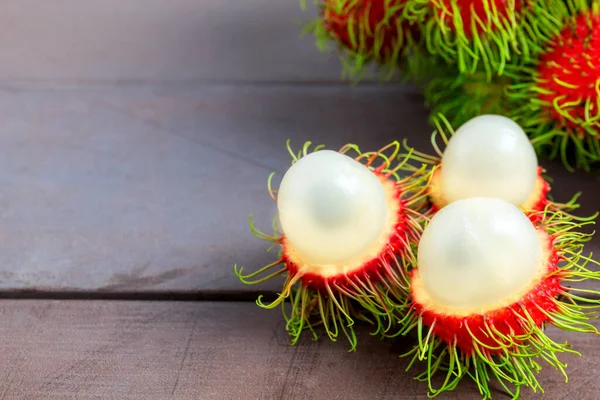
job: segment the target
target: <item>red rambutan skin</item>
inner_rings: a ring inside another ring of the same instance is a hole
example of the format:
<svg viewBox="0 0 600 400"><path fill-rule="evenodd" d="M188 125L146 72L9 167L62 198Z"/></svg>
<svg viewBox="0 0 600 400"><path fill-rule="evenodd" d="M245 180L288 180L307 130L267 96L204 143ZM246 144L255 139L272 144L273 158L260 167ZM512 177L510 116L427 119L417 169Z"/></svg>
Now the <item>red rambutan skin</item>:
<svg viewBox="0 0 600 400"><path fill-rule="evenodd" d="M461 30L468 39L472 39L474 35L472 23L478 20L482 21L487 26L487 21L490 17L483 0L441 0L439 5L436 5L438 18L446 23L447 26L456 31L458 29L454 22L452 7L453 3L459 7L462 24ZM500 20L509 19L509 15L513 12L517 13L521 12L523 0L515 0L514 12L511 8L510 10L509 1L505 0L488 0L490 9L494 5L497 11ZM475 31L479 36L484 32L484 28L479 23L475 23Z"/></svg>
<svg viewBox="0 0 600 400"><path fill-rule="evenodd" d="M351 50L369 54L383 60L388 59L393 53L398 42L399 34L397 24L401 18L406 0L350 0L338 11L335 6L341 0L324 0L322 17L327 31L331 33L342 45ZM419 32L415 25L410 24L406 21L401 21L402 35L410 35L414 38L418 38ZM373 54L375 49L375 35L380 35L381 46L377 54ZM353 43L352 38L349 32L349 27L353 28L355 43ZM364 42L361 42L360 34L364 34ZM380 26L383 21L388 21L384 25ZM390 15L390 9L395 9ZM361 49L362 44L365 48Z"/></svg>
<svg viewBox="0 0 600 400"><path fill-rule="evenodd" d="M555 38L547 52L540 56L537 71L539 81L537 85L543 90L536 96L545 103L547 117L556 121L558 126L571 128L577 131L581 122L587 120L585 102L589 100L592 107L597 106L600 88L600 34L600 15L592 12L586 12L579 15L563 29L559 37ZM555 101L571 118L565 118L553 105ZM594 116L598 113L592 108Z"/></svg>
<svg viewBox="0 0 600 400"><path fill-rule="evenodd" d="M380 252L378 257L369 260L358 269L347 274L343 274L325 277L316 273L304 273L300 278L303 284L317 290L321 290L326 292L327 287L333 288L338 287L352 289L354 286L349 282L353 282L376 279L382 276L386 267L396 262L394 257L407 251L408 242L414 242L418 239L413 236L412 231L408 229L409 224L408 217L406 213L406 201L401 199L402 191L400 187L393 185L394 192L393 197L398 203L397 219L393 229L393 233L389 237L385 246ZM279 241L284 250L282 260L290 274L296 274L299 270L298 266L291 260L286 249L289 244L286 240L283 234ZM383 181L387 180L381 173L379 169L373 171ZM392 185L388 185L389 189Z"/></svg>
<svg viewBox="0 0 600 400"><path fill-rule="evenodd" d="M494 354L502 353L502 349L493 349L500 347L498 343L504 341L499 335L488 331L486 326L494 327L497 331L511 338L512 344L517 342L516 336L529 334L528 326L518 315L527 318L524 309L538 327L550 319L539 308L550 314L558 308L553 300L563 289L559 274L550 275L557 270L560 257L549 240L547 273L541 281L521 299L509 306L490 311L482 315L474 315L463 317L448 315L441 315L432 310L426 309L415 300L414 291L411 294L415 311L420 314L424 324L433 328L433 333L450 346L454 345L467 355L471 355L475 352L474 345L475 339L492 348L485 348L479 344L479 348L483 353ZM411 274L413 278L417 272L416 268ZM511 342L505 342L508 346Z"/></svg>

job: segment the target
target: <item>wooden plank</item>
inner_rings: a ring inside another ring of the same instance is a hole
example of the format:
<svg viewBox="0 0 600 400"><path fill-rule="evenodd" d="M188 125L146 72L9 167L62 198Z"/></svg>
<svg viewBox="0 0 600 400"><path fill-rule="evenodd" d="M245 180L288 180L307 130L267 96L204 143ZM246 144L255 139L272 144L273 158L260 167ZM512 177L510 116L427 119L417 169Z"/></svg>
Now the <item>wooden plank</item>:
<svg viewBox="0 0 600 400"><path fill-rule="evenodd" d="M426 114L420 99L403 87L290 87L268 88L225 86L201 87L154 87L0 92L0 219L0 290L27 289L63 291L86 290L118 292L145 291L249 290L232 275L235 262L253 270L272 261L274 256L265 252L266 244L250 235L247 217L254 212L259 228L268 230L276 208L266 192L267 176L276 170L275 185L291 161L284 144L289 137L297 150L306 139L335 148L347 142L357 143L364 149L377 149L392 140L406 137L419 148L430 152ZM585 174L570 174L554 164L555 194L561 200L578 190L584 190L582 201L586 213L598 210L598 182ZM255 290L277 290L279 282L251 287ZM600 251L597 239L591 248Z"/></svg>
<svg viewBox="0 0 600 400"><path fill-rule="evenodd" d="M225 86L185 89L132 88L128 89L92 89L34 92L25 91L0 93L0 181L3 187L0 241L0 287L47 290L164 290L241 289L233 273L234 262L255 267L270 260L263 243L250 235L246 218L255 211L261 227L268 226L276 208L267 193L267 178L271 171L283 172L291 160L284 143L291 137L296 148L309 138L337 147L350 140L372 148L380 147L396 135L401 122L410 133L424 130L424 110L401 89L353 88L265 88Z"/></svg>
<svg viewBox="0 0 600 400"><path fill-rule="evenodd" d="M0 5L0 81L11 84L14 80L41 81L45 83L93 81L103 81L119 83L137 81L338 81L341 76L341 65L336 53L325 54L318 50L312 37L301 37L301 27L296 20L308 21L316 16L314 7L302 12L299 0L272 1L264 0L239 0L234 2L215 0L106 0L102 1L78 0L3 0Z"/></svg>
<svg viewBox="0 0 600 400"><path fill-rule="evenodd" d="M426 384L413 380L411 375L404 372L406 363L397 356L408 348L408 339L382 341L368 334L368 329L359 328L359 350L349 354L343 342L335 343L325 340L314 342L307 338L290 348L279 311L266 312L249 303L189 303L50 301L5 301L0 304L0 346L3 361L0 365L0 395L5 399L78 399L82 398L155 399L292 399L297 400L336 399L359 400L425 399L427 391ZM569 364L570 381L566 385L558 372L548 367L543 369L538 377L549 399L566 399L576 393L581 400L595 400L600 386L595 373L600 357L597 336L569 334L552 329L550 335L558 342L568 340L584 357L566 356L560 358ZM455 391L441 397L445 399L479 399L474 386L465 380ZM539 399L539 394L524 391L524 399ZM496 398L508 398L498 394Z"/></svg>

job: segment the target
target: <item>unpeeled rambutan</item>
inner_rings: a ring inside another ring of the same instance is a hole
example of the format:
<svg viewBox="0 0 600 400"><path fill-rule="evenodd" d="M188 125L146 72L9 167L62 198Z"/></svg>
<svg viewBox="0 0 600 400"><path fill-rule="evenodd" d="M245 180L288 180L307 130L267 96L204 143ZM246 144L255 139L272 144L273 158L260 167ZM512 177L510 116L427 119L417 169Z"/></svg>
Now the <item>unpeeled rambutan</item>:
<svg viewBox="0 0 600 400"><path fill-rule="evenodd" d="M595 261L583 254L583 244L591 236L576 231L583 223L592 223L594 217L584 222L575 222L563 212L542 211L536 225L518 207L498 198L480 197L458 200L438 211L425 228L418 249L418 261L411 273L411 307L400 323L406 327L401 333L416 332L418 344L403 356L412 358L408 370L418 361L427 361L427 370L416 378L428 381L432 396L453 389L463 378L470 377L475 381L484 398L491 398L490 383L494 378L516 399L522 386L543 391L534 374L542 368L538 361L543 360L566 375L565 364L557 358L560 353L578 353L567 344L555 343L543 330L550 324L566 331L599 333L589 322L594 316L586 309L600 306L600 301L577 296L578 288L567 287L568 283L589 279L600 280L600 272L587 270L586 264ZM433 388L432 377L438 373L446 376L440 388ZM581 290L598 295L599 291Z"/></svg>
<svg viewBox="0 0 600 400"><path fill-rule="evenodd" d="M416 171L405 161L395 162L401 147L397 141L376 152L361 152L356 145L347 145L338 151L327 150L317 147L311 153L309 141L297 155L290 151L294 161L282 179L279 190L272 189L269 177L269 191L278 208L273 235L267 235L257 230L251 222L251 227L254 234L278 247L280 251L277 259L271 264L255 272L245 275L236 267L236 275L245 283L259 283L281 275L286 276L278 299L267 305L259 298L256 302L263 308L272 308L281 305L287 322L286 326L294 345L304 330L309 329L317 339L315 326L321 325L332 341L342 331L350 342L351 350L355 349L357 342L353 327L356 318L376 325L378 333L385 333L393 324L395 313L407 306L408 290L406 272L415 261L413 249L421 234L422 212L428 203L424 191L426 176L423 169ZM291 305L289 313L285 310L284 301L289 298ZM265 273L264 278L255 278Z"/></svg>
<svg viewBox="0 0 600 400"><path fill-rule="evenodd" d="M383 73L383 77L388 78L399 69L405 54L414 44L418 42L420 37L417 25L403 17L406 2L411 0L318 0L319 15L317 19L310 24L306 25L305 31L311 32L316 38L319 47L324 48L331 43L337 43L343 65L344 76L349 76L355 79L362 78L368 65L376 65Z"/></svg>
<svg viewBox="0 0 600 400"><path fill-rule="evenodd" d="M513 83L510 70L505 70L502 76L494 75L489 79L482 70L471 74L459 74L448 68L441 68L423 84L425 104L429 112L429 122L434 125L438 115L443 115L452 126L460 126L476 116L487 114L506 115L509 111L511 104L505 93L507 85Z"/></svg>
<svg viewBox="0 0 600 400"><path fill-rule="evenodd" d="M481 68L488 80L494 75L502 75L506 63L524 61L541 49L540 46L545 38L554 33L561 22L569 13L567 5L561 0L411 0L407 4L407 18L418 21L422 28L425 44L430 53L442 57L447 63L455 65L459 73L473 73Z"/></svg>
<svg viewBox="0 0 600 400"><path fill-rule="evenodd" d="M529 64L528 68L514 69L518 76L514 83L508 86L507 95L514 104L509 115L522 125L531 138L535 146L552 158L560 156L565 166L571 170L575 168L588 169L592 163L600 161L600 63L600 3L593 1L589 7L588 2L583 0L574 0L569 2L576 13L564 23L562 30L550 38L543 53Z"/></svg>

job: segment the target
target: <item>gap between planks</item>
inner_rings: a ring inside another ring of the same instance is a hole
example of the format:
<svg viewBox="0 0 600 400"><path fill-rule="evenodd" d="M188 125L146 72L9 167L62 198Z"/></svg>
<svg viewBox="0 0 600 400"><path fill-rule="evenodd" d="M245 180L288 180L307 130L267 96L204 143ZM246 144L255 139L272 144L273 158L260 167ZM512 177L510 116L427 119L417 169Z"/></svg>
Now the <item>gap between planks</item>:
<svg viewBox="0 0 600 400"><path fill-rule="evenodd" d="M11 291L0 291L0 300L12 299L17 300L85 300L108 301L151 301L174 302L255 302L260 297L267 302L272 302L278 297L278 293L271 291L199 291L195 292L191 291L183 292L149 291L138 292L132 291L107 292L97 291L53 291L31 290L13 290ZM600 300L600 295L596 294L582 293L580 297L593 300Z"/></svg>
<svg viewBox="0 0 600 400"><path fill-rule="evenodd" d="M68 291L20 290L9 290L7 291L0 291L0 300L12 299L17 300L78 300L117 301L132 301L197 302L201 301L214 302L255 302L260 295L266 301L272 301L276 299L277 293L270 291L224 291L220 290L212 291L194 291L179 292L157 291L126 291L110 292L78 290Z"/></svg>

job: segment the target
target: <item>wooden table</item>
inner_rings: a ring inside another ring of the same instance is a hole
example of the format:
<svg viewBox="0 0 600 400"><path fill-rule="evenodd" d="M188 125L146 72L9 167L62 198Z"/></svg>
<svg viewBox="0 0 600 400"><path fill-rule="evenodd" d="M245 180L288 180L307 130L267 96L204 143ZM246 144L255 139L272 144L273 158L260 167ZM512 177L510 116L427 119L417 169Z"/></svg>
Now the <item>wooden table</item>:
<svg viewBox="0 0 600 400"><path fill-rule="evenodd" d="M427 152L430 130L420 94L412 87L366 83L354 87L339 81L340 66L333 54L319 54L310 38L300 40L292 19L303 16L296 1L143 0L105 0L101 2L74 0L4 0L0 6L0 207L0 356L0 399L194 399L207 400L426 399L427 387L403 372L406 364L396 356L409 344L405 340L381 341L359 327L359 352L348 354L346 344L305 339L290 348L280 312L260 310L254 303L257 294L277 291L277 282L245 288L232 273L235 262L254 270L271 260L262 243L249 235L247 215L255 213L260 226L267 226L275 210L265 188L269 172L283 173L290 162L284 143L289 138L296 147L308 140L336 147L351 141L371 150L403 137ZM568 357L570 380L566 386L557 372L546 368L540 378L550 399L598 399L599 338L552 331L556 341L567 340L583 352L584 358ZM555 178L555 196L560 200L581 189L582 215L598 211L600 182L592 175L566 173L558 164L545 165ZM466 382L443 399L478 399L474 386ZM596 238L589 248L600 253L600 241ZM526 391L524 398L539 398Z"/></svg>

